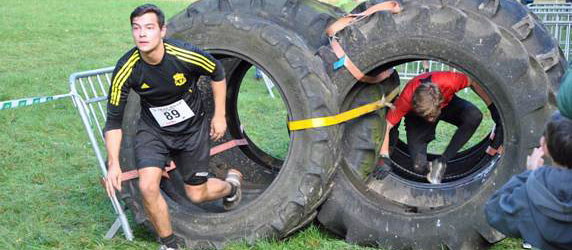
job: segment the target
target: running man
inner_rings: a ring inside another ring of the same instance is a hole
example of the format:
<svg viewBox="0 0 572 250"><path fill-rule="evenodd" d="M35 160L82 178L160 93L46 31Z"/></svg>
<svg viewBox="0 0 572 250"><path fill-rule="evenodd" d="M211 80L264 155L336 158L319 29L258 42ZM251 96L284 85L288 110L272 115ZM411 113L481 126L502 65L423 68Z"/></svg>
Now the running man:
<svg viewBox="0 0 572 250"><path fill-rule="evenodd" d="M108 173L106 177L106 188L109 196L115 196L115 189L121 191L121 170L119 160L120 147L122 136L122 119L130 88L140 95L141 115L136 136L136 165L139 175L139 187L141 191L146 212L161 240L161 249L174 249L178 248L169 217L167 205L160 192L160 183L163 169L169 158L173 159L185 183L186 194L192 202L199 203L223 198L223 203L226 209L234 209L240 200L242 175L238 170L230 169L225 180L218 179L208 172L209 152L209 139L218 140L224 135L227 127L225 116L226 83L224 71L220 62L207 53L188 43L165 39L166 30L164 14L156 5L146 4L136 8L130 15L131 31L135 46L119 60L113 74L109 95L107 121L105 129L105 139L108 156ZM200 92L197 87L197 80L202 74L211 78L215 107L214 115L210 124L206 118Z"/></svg>

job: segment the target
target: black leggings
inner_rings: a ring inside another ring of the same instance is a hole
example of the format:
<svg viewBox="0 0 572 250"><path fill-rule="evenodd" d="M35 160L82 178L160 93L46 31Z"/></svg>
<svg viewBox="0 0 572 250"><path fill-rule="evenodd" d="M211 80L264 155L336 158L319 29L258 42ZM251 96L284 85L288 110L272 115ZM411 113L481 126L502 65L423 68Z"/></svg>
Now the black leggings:
<svg viewBox="0 0 572 250"><path fill-rule="evenodd" d="M476 106L469 102L460 98L455 95L451 101L446 107L442 109L439 117L436 122L432 123L419 116L412 111L405 116L405 126L407 137L407 142L412 162L416 165L423 166L427 166L427 147L428 143L435 139L435 132L438 122L442 120L454 125L458 128L452 138L442 156L446 160L452 158L471 137L479 125L482 119L482 114ZM392 132L396 142L397 136L397 125Z"/></svg>

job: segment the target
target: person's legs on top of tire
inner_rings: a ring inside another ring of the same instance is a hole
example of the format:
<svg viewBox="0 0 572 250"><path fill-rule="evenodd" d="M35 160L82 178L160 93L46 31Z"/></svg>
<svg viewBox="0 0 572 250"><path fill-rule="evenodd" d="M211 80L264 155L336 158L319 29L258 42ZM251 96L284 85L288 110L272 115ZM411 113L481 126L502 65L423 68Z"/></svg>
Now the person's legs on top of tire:
<svg viewBox="0 0 572 250"><path fill-rule="evenodd" d="M440 119L456 126L457 128L443 154L438 158L433 161L430 165L430 170L427 178L430 183L436 184L441 183L447 166L447 161L453 157L469 140L479 126L482 119L482 114L478 108L470 102L460 98L455 95L449 104L443 108L440 117Z"/></svg>
<svg viewBox="0 0 572 250"><path fill-rule="evenodd" d="M446 160L450 159L467 143L482 121L483 116L479 109L473 104L455 95L449 105L442 109L442 113L440 119L454 125L458 128L452 137L442 156Z"/></svg>

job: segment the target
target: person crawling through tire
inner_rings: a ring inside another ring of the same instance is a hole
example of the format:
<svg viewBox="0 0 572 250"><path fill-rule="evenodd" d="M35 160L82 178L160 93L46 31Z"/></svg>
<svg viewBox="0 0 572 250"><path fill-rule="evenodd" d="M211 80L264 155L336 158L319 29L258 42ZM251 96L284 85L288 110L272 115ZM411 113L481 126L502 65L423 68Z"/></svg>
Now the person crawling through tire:
<svg viewBox="0 0 572 250"><path fill-rule="evenodd" d="M381 165L390 163L389 152L390 137L397 138L397 128L402 118L405 117L405 127L408 147L414 170L417 174L424 175L431 184L441 183L447 164L447 160L453 157L471 137L478 127L482 119L482 114L478 108L470 102L458 97L455 93L467 87L472 87L482 96L486 96L477 84L462 72L428 72L415 77L407 83L391 109L386 113L386 133L380 151L382 159L377 167L382 169ZM442 120L458 127L444 152L439 158L431 162L427 161L427 144L435 139L435 132L437 124ZM490 100L486 97L485 103L490 104Z"/></svg>
<svg viewBox="0 0 572 250"><path fill-rule="evenodd" d="M545 126L544 136L540 140L540 147L534 149L527 159L526 171L513 177L490 197L485 206L485 213L489 224L502 233L511 237L519 237L536 248L545 250L560 249L572 249L572 154L572 121L561 114L557 111L550 119ZM554 165L544 165L543 155L552 158Z"/></svg>
<svg viewBox="0 0 572 250"><path fill-rule="evenodd" d="M139 176L139 186L143 199L144 208L153 226L161 239L162 249L177 249L177 243L170 222L167 204L160 192L160 185L163 169L168 159L172 158L183 179L187 196L194 204L223 198L223 204L226 209L234 209L240 200L242 175L238 170L230 169L225 180L216 179L208 170L210 148L208 139L219 140L224 134L227 127L225 116L226 83L224 71L220 62L207 53L188 43L164 39L166 29L163 12L156 5L146 4L135 8L130 17L133 39L136 46L127 52L118 62L113 74L109 94L107 119L105 129L105 140L108 157L108 173L105 178L107 192L110 197L115 195L115 189L121 191L121 170L119 162L119 154L122 137L122 120L130 88L140 95L141 115L135 140L135 158ZM201 95L197 88L197 80L202 74L211 78L215 107L214 115L210 124L205 116Z"/></svg>

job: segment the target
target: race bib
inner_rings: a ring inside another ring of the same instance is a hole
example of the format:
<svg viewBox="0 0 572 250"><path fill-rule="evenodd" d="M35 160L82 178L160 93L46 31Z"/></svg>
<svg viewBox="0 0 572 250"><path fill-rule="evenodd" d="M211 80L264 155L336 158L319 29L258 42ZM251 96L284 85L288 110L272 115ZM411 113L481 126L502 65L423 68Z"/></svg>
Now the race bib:
<svg viewBox="0 0 572 250"><path fill-rule="evenodd" d="M179 123L188 119L196 115L194 113L183 99L176 102L166 106L150 108L150 110L155 119L161 127L170 126Z"/></svg>

